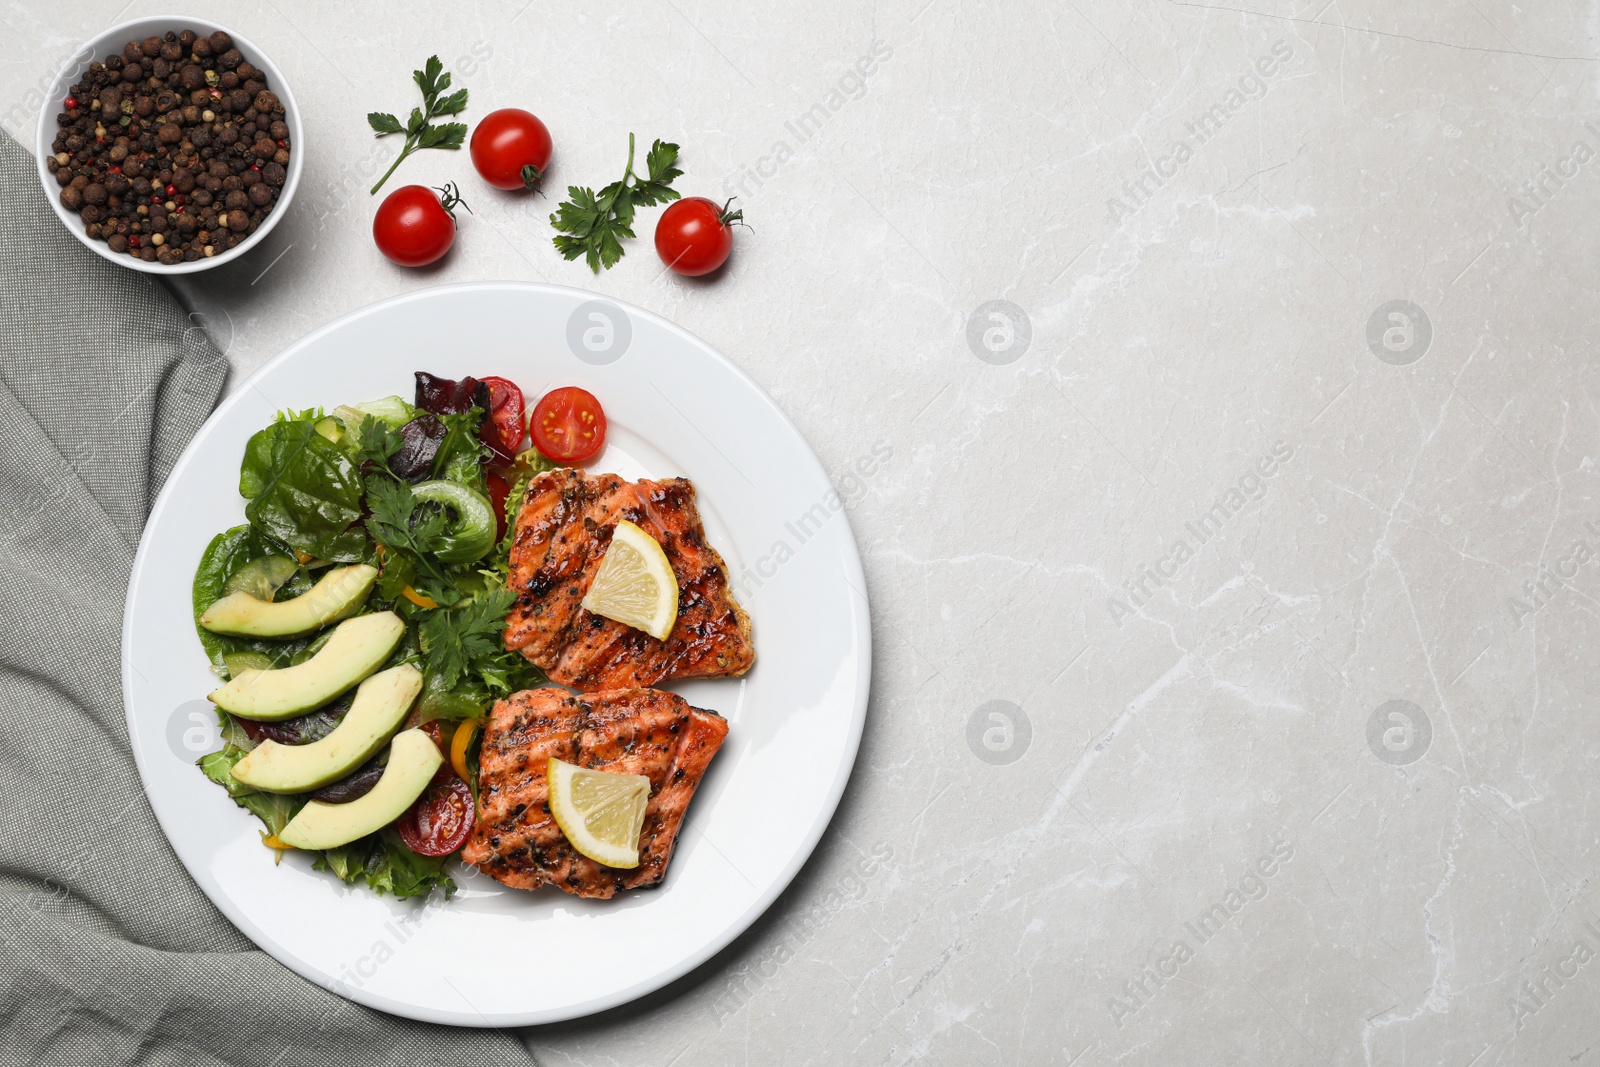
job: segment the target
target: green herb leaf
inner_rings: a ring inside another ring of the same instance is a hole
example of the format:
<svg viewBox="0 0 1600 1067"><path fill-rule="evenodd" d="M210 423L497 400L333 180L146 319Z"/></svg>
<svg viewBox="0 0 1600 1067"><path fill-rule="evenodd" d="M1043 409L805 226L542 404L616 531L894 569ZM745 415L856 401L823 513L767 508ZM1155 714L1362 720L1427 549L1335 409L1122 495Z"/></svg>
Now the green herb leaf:
<svg viewBox="0 0 1600 1067"><path fill-rule="evenodd" d="M658 139L653 144L647 158L648 180L638 184L634 194L636 199L647 206L678 199L680 194L669 186L683 172L675 166L679 151L678 144L664 142Z"/></svg>
<svg viewBox="0 0 1600 1067"><path fill-rule="evenodd" d="M403 445L403 434L385 421L370 415L364 415L353 436L356 450L355 459L357 463L370 462L387 471L388 461Z"/></svg>
<svg viewBox="0 0 1600 1067"><path fill-rule="evenodd" d="M467 127L461 123L432 124L432 119L458 114L467 106L468 90L464 88L441 98L452 82L452 75L444 70L438 56L429 56L422 69L413 71L413 79L422 96L422 108L413 108L403 128L406 138L404 146L392 165L369 191L375 195L403 161L416 150L424 148L459 149L465 141ZM392 114L369 113L369 123L379 136L403 131L398 121Z"/></svg>
<svg viewBox="0 0 1600 1067"><path fill-rule="evenodd" d="M428 613L421 621L419 631L425 674L436 675L443 689L451 689L469 669L486 660L493 660L503 648L502 641L506 614L516 597L509 589L499 588L487 592L460 608L453 610L438 609Z"/></svg>
<svg viewBox="0 0 1600 1067"><path fill-rule="evenodd" d="M467 126L461 123L449 123L436 126L430 125L423 128L418 142L420 147L425 148L459 149L465 141Z"/></svg>
<svg viewBox="0 0 1600 1067"><path fill-rule="evenodd" d="M439 80L443 69L442 64L437 55L433 55L426 60L423 70L413 72L413 77L424 97L425 101L431 102L431 98L440 90ZM444 75L444 86L449 85L449 75Z"/></svg>
<svg viewBox="0 0 1600 1067"><path fill-rule="evenodd" d="M412 577L405 583L442 605L452 605L462 597L446 568L433 557L446 530L447 520L442 510L432 506L421 509L409 485L381 474L367 479L368 530L377 541L385 546L385 572L390 569L389 554L400 553L407 555Z"/></svg>
<svg viewBox="0 0 1600 1067"><path fill-rule="evenodd" d="M438 102L432 110L433 116L445 116L458 114L466 105L468 98L468 90L463 88ZM448 84L448 75L445 82Z"/></svg>
<svg viewBox="0 0 1600 1067"><path fill-rule="evenodd" d="M635 237L632 227L636 202L649 206L675 199L680 195L670 187L672 181L682 173L675 165L678 153L677 145L656 140L647 156L648 178L641 180L633 172L635 138L630 133L628 162L622 179L603 188L598 196L588 187L570 186L567 200L560 204L549 220L558 232L553 241L555 247L567 261L583 257L594 272L611 268L623 255L622 239Z"/></svg>

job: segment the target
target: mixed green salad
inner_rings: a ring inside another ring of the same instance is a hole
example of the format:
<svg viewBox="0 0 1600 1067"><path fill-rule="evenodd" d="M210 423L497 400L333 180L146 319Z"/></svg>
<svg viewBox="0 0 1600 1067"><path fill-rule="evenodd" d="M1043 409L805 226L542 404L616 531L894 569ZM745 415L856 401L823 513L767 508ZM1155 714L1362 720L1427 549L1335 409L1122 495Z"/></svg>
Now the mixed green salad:
<svg viewBox="0 0 1600 1067"><path fill-rule="evenodd" d="M215 692L223 747L197 761L203 773L262 821L267 846L311 852L315 868L402 898L455 889L444 865L467 839L475 813L477 725L498 697L543 683L543 672L502 646L505 617L514 597L506 583L514 509L532 475L557 465L526 442L521 391L503 378L446 380L419 372L414 403L397 396L335 408L283 412L249 439L239 473L247 523L219 533L205 550L193 580L193 604L199 638L223 687ZM337 846L313 847L346 835L307 830L314 815L390 808L408 804L399 816ZM439 749L413 758L399 769L400 728L425 731ZM406 773L422 792L401 795Z"/></svg>

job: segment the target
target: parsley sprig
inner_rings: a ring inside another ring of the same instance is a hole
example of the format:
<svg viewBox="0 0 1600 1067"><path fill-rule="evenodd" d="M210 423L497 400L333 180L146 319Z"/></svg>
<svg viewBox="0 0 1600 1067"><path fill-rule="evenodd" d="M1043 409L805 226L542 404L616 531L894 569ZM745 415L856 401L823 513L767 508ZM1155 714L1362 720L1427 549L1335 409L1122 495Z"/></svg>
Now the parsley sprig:
<svg viewBox="0 0 1600 1067"><path fill-rule="evenodd" d="M355 432L356 463L370 462L387 473L389 459L399 451L404 442L402 433L382 420L370 415L364 415Z"/></svg>
<svg viewBox="0 0 1600 1067"><path fill-rule="evenodd" d="M569 199L560 204L550 220L560 234L554 238L554 246L569 261L584 255L594 274L611 267L624 255L619 239L635 237L632 225L636 205L650 206L678 199L680 194L671 188L671 182L683 172L675 166L680 146L656 139L646 157L648 177L642 179L634 174L635 137L630 132L628 162L622 179L604 187L597 196L591 188L572 186L568 190Z"/></svg>
<svg viewBox="0 0 1600 1067"><path fill-rule="evenodd" d="M366 499L369 512L366 525L373 538L389 552L403 552L408 556L417 573L416 589L440 604L453 604L461 598L444 567L433 556L446 532L447 520L441 509L431 507L421 509L409 484L379 472L366 480Z"/></svg>
<svg viewBox="0 0 1600 1067"><path fill-rule="evenodd" d="M423 96L423 108L414 108L404 126L393 114L373 112L366 117L377 138L402 132L405 136L405 144L399 156L369 192L375 195L403 160L419 148L459 149L464 143L467 127L464 123L455 122L433 125L432 119L459 114L467 104L468 90L464 88L447 96L441 96L451 85L452 75L444 70L438 55L433 55L427 60L423 69L413 71L413 77Z"/></svg>
<svg viewBox="0 0 1600 1067"><path fill-rule="evenodd" d="M485 592L464 606L454 610L441 608L426 613L419 625L419 636L425 673L438 678L439 686L451 690L469 670L493 679L503 674L498 664L505 654L502 635L506 625L506 615L516 597L509 589L497 588Z"/></svg>

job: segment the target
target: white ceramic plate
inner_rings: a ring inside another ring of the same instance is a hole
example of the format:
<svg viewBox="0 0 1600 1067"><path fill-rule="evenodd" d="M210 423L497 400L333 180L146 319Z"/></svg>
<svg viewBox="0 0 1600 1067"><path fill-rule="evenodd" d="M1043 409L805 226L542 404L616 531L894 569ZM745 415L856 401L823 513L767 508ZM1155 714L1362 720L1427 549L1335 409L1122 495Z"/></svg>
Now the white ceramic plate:
<svg viewBox="0 0 1600 1067"><path fill-rule="evenodd" d="M241 931L289 967L330 990L394 1014L456 1025L506 1026L556 1022L615 1006L666 984L711 957L766 909L803 865L835 810L856 756L868 696L871 634L859 560L840 499L799 432L757 385L708 345L651 313L560 287L505 282L432 288L379 303L324 326L274 359L227 397L182 455L154 506L132 572L123 635L123 679L129 731L143 782L162 827L196 882ZM531 402L551 386L582 385L602 400L611 424L606 450L588 469L637 477L688 476L696 485L709 539L721 551L753 624L758 663L746 677L672 684L692 702L727 716L731 730L693 802L664 886L603 901L581 900L550 889L514 891L457 864L452 872L461 888L451 902L401 902L344 885L291 852L280 867L259 840L258 823L192 766L195 757L218 746L204 694L216 684L193 630L189 588L197 561L213 534L244 521L237 472L245 442L278 411L412 393L414 369L451 377L498 374L518 382Z"/></svg>

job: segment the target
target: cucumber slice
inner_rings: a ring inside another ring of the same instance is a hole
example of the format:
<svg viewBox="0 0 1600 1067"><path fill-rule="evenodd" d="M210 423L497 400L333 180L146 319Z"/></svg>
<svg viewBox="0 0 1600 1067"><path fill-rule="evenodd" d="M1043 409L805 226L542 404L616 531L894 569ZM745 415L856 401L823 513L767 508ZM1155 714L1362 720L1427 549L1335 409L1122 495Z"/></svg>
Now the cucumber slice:
<svg viewBox="0 0 1600 1067"><path fill-rule="evenodd" d="M458 483L444 480L421 482L411 488L418 501L436 503L455 516L455 525L441 541L435 555L446 564L462 564L474 562L486 555L494 545L497 527L489 501L482 495Z"/></svg>
<svg viewBox="0 0 1600 1067"><path fill-rule="evenodd" d="M223 590L225 595L242 591L262 601L271 601L278 590L292 578L298 569L298 563L290 557L278 555L270 555L248 562L226 582Z"/></svg>

